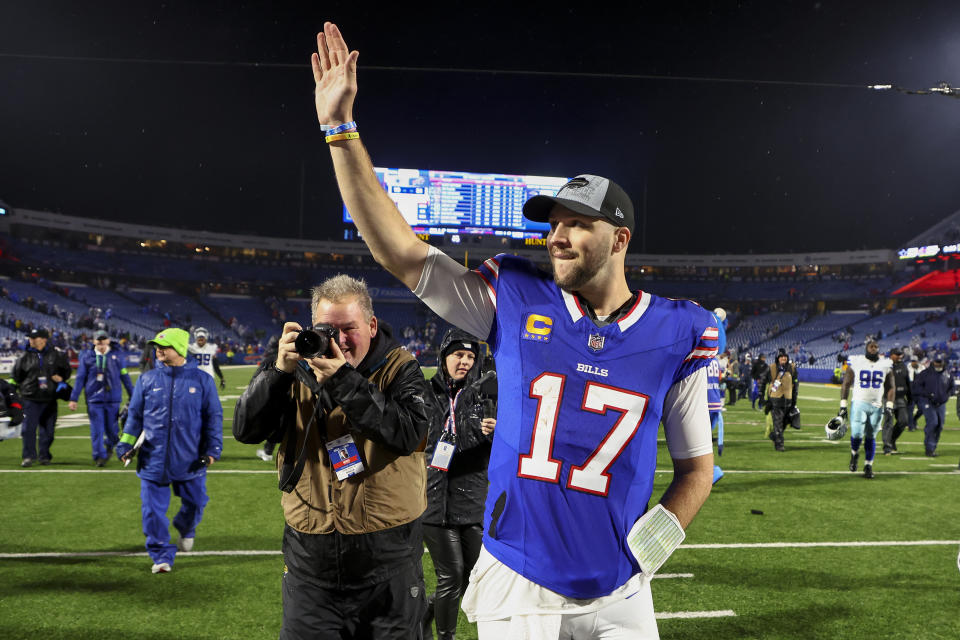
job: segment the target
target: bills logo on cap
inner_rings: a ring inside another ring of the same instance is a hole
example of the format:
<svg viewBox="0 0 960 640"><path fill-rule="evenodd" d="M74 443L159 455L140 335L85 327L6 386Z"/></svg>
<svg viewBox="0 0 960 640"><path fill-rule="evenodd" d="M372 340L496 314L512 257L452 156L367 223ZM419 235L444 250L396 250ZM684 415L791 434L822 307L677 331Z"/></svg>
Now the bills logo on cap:
<svg viewBox="0 0 960 640"><path fill-rule="evenodd" d="M588 347L592 350L597 352L601 351L604 347L605 340L605 336L598 334L590 334L588 341Z"/></svg>
<svg viewBox="0 0 960 640"><path fill-rule="evenodd" d="M609 187L609 179L585 174L574 178L564 185L557 193L556 198L579 202L595 210L600 211Z"/></svg>

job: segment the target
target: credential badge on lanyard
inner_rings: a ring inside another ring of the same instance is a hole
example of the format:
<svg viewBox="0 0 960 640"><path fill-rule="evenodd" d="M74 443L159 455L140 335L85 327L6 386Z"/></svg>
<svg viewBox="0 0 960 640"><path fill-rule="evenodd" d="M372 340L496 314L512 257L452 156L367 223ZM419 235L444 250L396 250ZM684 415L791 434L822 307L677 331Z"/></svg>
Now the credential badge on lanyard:
<svg viewBox="0 0 960 640"><path fill-rule="evenodd" d="M348 434L340 438L326 443L329 458L338 480L343 480L363 472L365 468L359 454L357 446L351 435Z"/></svg>
<svg viewBox="0 0 960 640"><path fill-rule="evenodd" d="M448 417L436 446L434 453L429 466L444 471L448 471L451 461L456 449L455 440L456 432L455 411L456 401L462 391L462 388L455 396L450 399L450 405Z"/></svg>

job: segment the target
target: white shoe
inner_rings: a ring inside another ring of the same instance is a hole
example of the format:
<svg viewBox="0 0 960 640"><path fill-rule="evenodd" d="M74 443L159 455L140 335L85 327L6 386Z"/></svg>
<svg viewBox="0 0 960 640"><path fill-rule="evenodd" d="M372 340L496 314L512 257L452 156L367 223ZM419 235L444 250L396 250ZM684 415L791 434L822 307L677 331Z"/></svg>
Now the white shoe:
<svg viewBox="0 0 960 640"><path fill-rule="evenodd" d="M164 562L164 563L153 564L151 570L153 574L164 573L168 573L172 571L172 566L168 563Z"/></svg>
<svg viewBox="0 0 960 640"><path fill-rule="evenodd" d="M264 449L258 449L256 452L257 457L264 461L269 462L273 460L273 456L269 454L268 455Z"/></svg>
<svg viewBox="0 0 960 640"><path fill-rule="evenodd" d="M179 550L187 552L191 551L193 547L195 538L193 537L186 537L178 536L178 540L177 545Z"/></svg>

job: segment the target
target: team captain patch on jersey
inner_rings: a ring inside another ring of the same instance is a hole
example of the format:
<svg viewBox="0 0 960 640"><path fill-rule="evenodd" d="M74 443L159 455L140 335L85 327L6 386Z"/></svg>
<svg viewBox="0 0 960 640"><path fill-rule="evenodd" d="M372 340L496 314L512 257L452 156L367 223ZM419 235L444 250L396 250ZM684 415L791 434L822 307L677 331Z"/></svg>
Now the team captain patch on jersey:
<svg viewBox="0 0 960 640"><path fill-rule="evenodd" d="M488 470L490 484L485 510L484 547L506 565L536 583L572 598L593 598L611 593L639 570L626 542L628 531L645 511L651 496L657 453L657 437L664 397L673 385L709 363L717 354L717 331L713 315L691 302L668 300L641 291L633 308L619 321L599 329L584 313L575 297L559 289L551 278L524 259L502 255L485 262L477 271L488 284L488 294L496 306L496 318L488 341L496 356L500 389L518 389L521 393L500 393L497 430ZM549 345L526 337L532 317L550 318Z"/></svg>

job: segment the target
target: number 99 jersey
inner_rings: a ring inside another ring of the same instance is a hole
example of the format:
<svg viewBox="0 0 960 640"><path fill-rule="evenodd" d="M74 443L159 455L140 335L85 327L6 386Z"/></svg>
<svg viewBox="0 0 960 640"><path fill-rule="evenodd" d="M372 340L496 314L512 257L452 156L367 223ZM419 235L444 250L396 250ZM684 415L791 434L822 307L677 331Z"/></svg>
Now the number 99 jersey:
<svg viewBox="0 0 960 640"><path fill-rule="evenodd" d="M854 375L851 398L855 402L862 402L878 407L882 407L884 398L884 381L887 375L891 371L893 363L889 358L880 356L876 362L870 360L864 355L854 355L849 357L848 361Z"/></svg>
<svg viewBox="0 0 960 640"><path fill-rule="evenodd" d="M646 509L651 496L657 459L657 437L666 395L674 385L710 363L717 354L718 331L713 316L693 302L661 298L639 291L634 307L616 322L598 328L571 294L561 290L550 277L525 260L502 254L477 268L497 309L489 338L498 366L499 402L497 428L488 469L489 486L484 519L484 547L501 562L533 582L571 598L594 598L609 594L640 570L626 542L629 530ZM704 429L709 429L705 406L702 402Z"/></svg>

